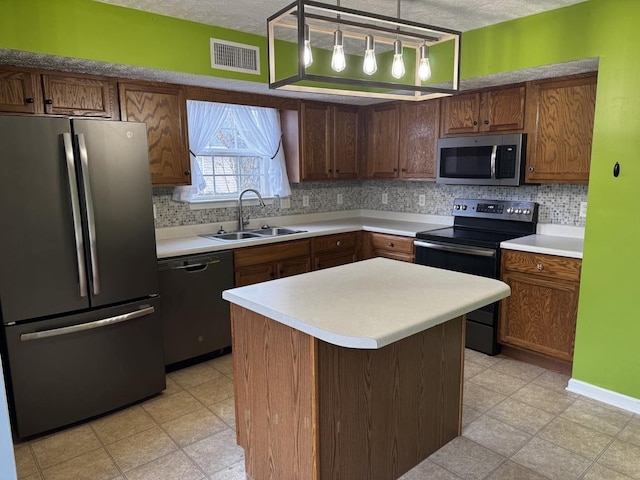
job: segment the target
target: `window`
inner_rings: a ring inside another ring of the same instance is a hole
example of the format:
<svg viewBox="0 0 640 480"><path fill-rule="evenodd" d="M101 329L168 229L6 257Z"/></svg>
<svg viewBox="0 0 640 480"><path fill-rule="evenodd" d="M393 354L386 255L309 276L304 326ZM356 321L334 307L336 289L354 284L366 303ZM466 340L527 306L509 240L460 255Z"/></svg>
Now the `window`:
<svg viewBox="0 0 640 480"><path fill-rule="evenodd" d="M260 191L263 197L290 196L290 190L286 174L284 156L281 146L281 133L278 110L273 109L195 101L188 101L187 105L190 149L192 154L192 185L188 187L177 187L173 199L194 203L230 200L235 200L243 189L252 188Z"/></svg>

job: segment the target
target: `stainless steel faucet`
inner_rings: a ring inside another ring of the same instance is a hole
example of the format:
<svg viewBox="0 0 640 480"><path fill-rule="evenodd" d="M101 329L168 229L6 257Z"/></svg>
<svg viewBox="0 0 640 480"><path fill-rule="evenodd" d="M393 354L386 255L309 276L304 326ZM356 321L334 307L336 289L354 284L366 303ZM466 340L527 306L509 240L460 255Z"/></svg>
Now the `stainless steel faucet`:
<svg viewBox="0 0 640 480"><path fill-rule="evenodd" d="M260 193L255 189L247 188L240 193L238 197L238 225L240 231L244 230L244 227L248 225L249 221L250 215L246 215L246 219L243 215L243 210L242 199L244 194L248 192L252 192L256 194L259 200L259 204L263 207L266 206L262 198Z"/></svg>

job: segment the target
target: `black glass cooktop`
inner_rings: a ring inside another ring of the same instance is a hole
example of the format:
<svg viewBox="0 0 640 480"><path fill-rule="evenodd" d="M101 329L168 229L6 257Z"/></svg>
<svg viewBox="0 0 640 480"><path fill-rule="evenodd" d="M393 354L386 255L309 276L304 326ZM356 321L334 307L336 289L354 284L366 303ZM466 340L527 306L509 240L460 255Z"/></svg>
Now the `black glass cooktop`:
<svg viewBox="0 0 640 480"><path fill-rule="evenodd" d="M440 229L416 233L417 239L455 244L489 248L499 248L501 242L524 236L522 233L511 233L486 231L461 227L449 227Z"/></svg>

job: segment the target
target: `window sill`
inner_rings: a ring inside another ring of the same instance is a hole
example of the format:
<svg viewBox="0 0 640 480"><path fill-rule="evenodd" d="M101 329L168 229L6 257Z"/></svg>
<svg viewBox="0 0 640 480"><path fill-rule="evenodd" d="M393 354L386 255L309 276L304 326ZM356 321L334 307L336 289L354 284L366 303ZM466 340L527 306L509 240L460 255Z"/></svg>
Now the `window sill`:
<svg viewBox="0 0 640 480"><path fill-rule="evenodd" d="M189 210L197 210L219 208L226 208L237 207L238 203L237 199L224 199L219 200L213 200L189 202ZM255 206L259 205L258 199L254 197L249 198L243 198L243 206ZM266 205L271 205L275 203L277 197L266 197L262 196L263 200Z"/></svg>

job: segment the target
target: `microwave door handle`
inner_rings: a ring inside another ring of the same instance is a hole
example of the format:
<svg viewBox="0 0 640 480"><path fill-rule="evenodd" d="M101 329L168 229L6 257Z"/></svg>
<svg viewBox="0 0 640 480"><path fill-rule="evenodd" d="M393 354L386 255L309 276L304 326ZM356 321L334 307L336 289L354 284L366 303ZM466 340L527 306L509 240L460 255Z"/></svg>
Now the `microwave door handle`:
<svg viewBox="0 0 640 480"><path fill-rule="evenodd" d="M494 179L496 178L496 164L497 150L498 146L494 144L492 147L491 158L491 178Z"/></svg>

